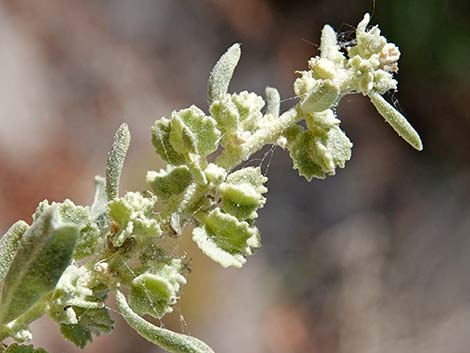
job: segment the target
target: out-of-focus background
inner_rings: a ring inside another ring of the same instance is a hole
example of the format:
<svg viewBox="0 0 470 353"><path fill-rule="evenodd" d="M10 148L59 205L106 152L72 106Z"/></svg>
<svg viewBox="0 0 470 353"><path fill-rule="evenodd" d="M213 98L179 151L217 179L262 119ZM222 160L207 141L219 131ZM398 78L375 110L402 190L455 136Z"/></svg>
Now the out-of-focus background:
<svg viewBox="0 0 470 353"><path fill-rule="evenodd" d="M362 96L347 97L338 108L343 127L354 143L353 160L334 177L309 183L296 174L285 151L275 149L269 168L266 158L263 167L269 177L268 201L258 221L263 237L263 246L241 270L224 270L201 255L186 236L185 244L193 270L174 313L164 320L165 326L203 338L218 352L277 353L468 352L470 345L470 152L470 5L469 1L405 0L350 1L220 0L183 1L173 0L104 0L100 1L46 0L0 1L0 232L20 217L28 221L38 202L45 198L58 201L68 198L85 205L91 201L94 174L103 173L105 159L115 130L124 120L129 124L133 138L122 185L124 189L143 189L145 171L162 167L149 142L149 128L156 119L194 103L206 109L206 81L210 69L222 52L234 42L243 42L243 56L230 89L248 89L262 94L266 85L278 87L287 107L293 104L292 84L298 70L306 68L306 60L317 53L320 29L326 22L343 32L342 38L347 41L364 12L373 12L373 23L379 23L386 37L401 47L399 90L392 98L423 137L424 151L419 154L402 141ZM113 335L99 337L85 352L160 352L119 322ZM34 324L35 343L54 352L78 352L72 345L65 343L52 323L45 319Z"/></svg>

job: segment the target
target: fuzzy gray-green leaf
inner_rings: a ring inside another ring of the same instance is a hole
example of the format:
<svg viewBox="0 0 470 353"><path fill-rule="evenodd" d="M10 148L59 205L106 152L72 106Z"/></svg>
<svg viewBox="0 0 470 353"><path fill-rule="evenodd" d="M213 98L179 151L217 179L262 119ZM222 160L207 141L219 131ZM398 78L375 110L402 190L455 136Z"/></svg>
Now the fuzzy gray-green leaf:
<svg viewBox="0 0 470 353"><path fill-rule="evenodd" d="M124 162L130 142L130 133L127 124L122 124L117 131L115 135L111 150L108 154L106 168L106 192L109 201L119 196L119 184Z"/></svg>
<svg viewBox="0 0 470 353"><path fill-rule="evenodd" d="M31 307L43 296L51 292L55 287L65 268L69 265L79 233L77 226L64 223L60 223L57 207L51 207L38 218L24 234L19 248L6 276L0 301L0 323L6 324L24 313Z"/></svg>
<svg viewBox="0 0 470 353"><path fill-rule="evenodd" d="M417 132L406 119L402 114L401 114L391 105L379 94L375 92L369 93L369 97L371 101L377 110L382 116L392 127L397 133L401 137L413 147L419 151L421 151L423 148L421 140Z"/></svg>
<svg viewBox="0 0 470 353"><path fill-rule="evenodd" d="M301 102L301 108L305 113L309 113L320 112L330 108L331 106L335 104L338 98L340 91L337 85L329 80L324 80L320 86L316 89L309 93L305 99Z"/></svg>
<svg viewBox="0 0 470 353"><path fill-rule="evenodd" d="M103 308L83 309L85 308L73 307L79 320L77 324L60 324L60 330L62 334L66 339L82 349L89 343L93 341L93 335L97 336L103 333L110 333L113 329L114 323L109 314L109 309Z"/></svg>
<svg viewBox="0 0 470 353"><path fill-rule="evenodd" d="M11 226L3 236L0 241L0 281L4 279L7 272L13 259L14 258L22 236L29 227L27 223L21 220Z"/></svg>
<svg viewBox="0 0 470 353"><path fill-rule="evenodd" d="M213 349L197 338L178 333L162 328L156 326L148 322L135 313L129 306L124 296L120 291L116 291L116 303L119 311L128 324L140 335L149 341L172 353L214 353Z"/></svg>
<svg viewBox="0 0 470 353"><path fill-rule="evenodd" d="M166 170L160 170L159 172L153 171L149 171L147 174L146 180L151 189L155 194L164 199L168 199L172 196L181 194L191 183L192 179L190 169L186 166L176 166L178 167L168 166Z"/></svg>
<svg viewBox="0 0 470 353"><path fill-rule="evenodd" d="M289 152L295 169L310 182L313 177L323 179L328 175L334 175L337 167L344 168L345 164L351 157L351 152L352 144L348 138L338 126L334 126L326 132L318 133L320 132L311 130L305 131L292 131L292 136L288 146Z"/></svg>
<svg viewBox="0 0 470 353"><path fill-rule="evenodd" d="M240 220L255 219L257 216L256 210L264 205L266 200L262 194L267 192L267 188L263 184L268 180L261 172L260 168L248 167L231 173L227 178L226 182L221 183L218 188L222 201L222 209L226 212L234 216Z"/></svg>
<svg viewBox="0 0 470 353"><path fill-rule="evenodd" d="M152 138L152 142L156 151L164 161L174 165L178 165L183 164L185 160L184 155L177 152L173 147L170 142L170 133L172 129L171 123L170 119L162 118L155 122L151 130Z"/></svg>
<svg viewBox="0 0 470 353"><path fill-rule="evenodd" d="M241 53L240 44L236 43L231 46L220 58L211 71L208 83L208 100L209 106L216 100L220 100L228 91L229 84L236 66L240 58Z"/></svg>

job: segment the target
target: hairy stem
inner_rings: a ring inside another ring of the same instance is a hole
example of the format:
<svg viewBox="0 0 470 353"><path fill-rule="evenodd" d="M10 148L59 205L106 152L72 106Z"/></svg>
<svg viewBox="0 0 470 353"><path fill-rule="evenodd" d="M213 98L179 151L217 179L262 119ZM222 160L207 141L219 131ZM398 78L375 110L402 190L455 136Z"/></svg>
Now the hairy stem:
<svg viewBox="0 0 470 353"><path fill-rule="evenodd" d="M193 337L177 333L154 325L145 320L134 312L129 306L125 297L120 291L115 290L117 309L130 326L135 329L137 333L149 341L160 346L169 352L176 353L214 353L214 351L205 343Z"/></svg>
<svg viewBox="0 0 470 353"><path fill-rule="evenodd" d="M285 112L271 125L259 130L252 135L246 143L236 147L227 149L220 155L216 161L217 165L229 171L250 158L250 156L257 152L266 145L275 143L285 130L297 121L298 117L296 108L294 107Z"/></svg>

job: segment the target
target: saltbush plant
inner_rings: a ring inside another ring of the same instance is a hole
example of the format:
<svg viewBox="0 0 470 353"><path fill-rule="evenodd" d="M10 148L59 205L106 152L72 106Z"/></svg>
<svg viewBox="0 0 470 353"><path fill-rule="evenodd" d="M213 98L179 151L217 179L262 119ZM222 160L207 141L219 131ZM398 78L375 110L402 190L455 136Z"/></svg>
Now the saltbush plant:
<svg viewBox="0 0 470 353"><path fill-rule="evenodd" d="M144 338L170 352L181 353L208 353L213 351L207 344L196 338L162 328L147 321L143 316L161 319L172 310L179 297L179 290L186 282L185 259L170 252L164 246L165 238L179 238L187 225L192 227L192 238L202 252L221 266L240 268L261 244L260 232L255 224L259 209L266 203L266 177L258 167L241 167L252 155L267 145L276 145L288 151L295 169L308 180L334 175L351 157L352 143L341 128L335 108L345 95L359 93L368 97L379 113L405 141L418 150L423 149L419 136L403 116L381 96L385 93L398 87L394 78L400 53L397 46L383 38L377 26L369 27L370 15L366 14L356 29L356 39L348 45L338 45L336 32L328 24L322 29L320 55L308 60L308 67L293 84L298 103L281 115L279 92L273 88L267 88L265 98L253 92L228 93L229 83L241 53L239 43L230 47L213 68L208 83L208 113L194 105L171 113L170 117L157 120L151 129L152 142L156 152L167 164L163 170L147 172L148 191L119 194L119 181L130 139L128 127L124 123L118 130L107 159L105 178L95 177L95 196L92 206L79 206L68 200L57 202L41 201L32 217L32 225L20 220L11 226L0 241L0 278L3 282L0 304L0 339L10 338L17 342L0 349L7 353L46 352L24 343L33 338L28 324L46 314L56 322L65 339L82 348L97 335L111 332L114 324L106 303L107 298L114 295L118 311L129 325Z"/></svg>

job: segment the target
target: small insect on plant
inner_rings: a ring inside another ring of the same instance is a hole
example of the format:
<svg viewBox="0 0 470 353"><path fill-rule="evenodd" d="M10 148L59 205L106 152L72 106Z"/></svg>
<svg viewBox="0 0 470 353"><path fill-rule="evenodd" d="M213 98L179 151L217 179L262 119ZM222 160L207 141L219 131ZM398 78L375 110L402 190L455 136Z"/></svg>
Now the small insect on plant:
<svg viewBox="0 0 470 353"><path fill-rule="evenodd" d="M321 33L320 55L309 59L307 68L293 84L298 103L280 114L280 95L276 89L268 87L264 98L252 92L228 93L229 83L241 54L239 43L232 45L214 66L208 81L208 113L195 106L172 112L170 117L157 120L151 129L151 137L156 153L168 164L164 170L148 171L146 178L150 191L119 194L119 181L130 140L129 129L125 123L117 130L107 161L105 177L95 177L95 197L91 206L79 206L68 200L61 202L41 201L33 215L31 224L19 221L12 225L0 240L0 278L3 282L0 304L0 338L16 342L0 349L6 353L46 352L23 343L33 339L28 325L45 314L55 321L65 339L82 348L97 335L111 332L114 324L105 300L114 295L118 311L129 325L144 338L170 352L210 353L214 350L197 338L174 332L150 323L144 316L160 319L172 311L189 272L187 258L167 252L162 244L167 237L180 238L185 227L192 226L192 238L202 252L221 266L241 268L247 259L261 244L260 232L255 225L258 211L266 202L266 178L257 167L242 167L243 163L266 145L276 145L287 150L298 173L308 180L334 175L337 167L343 168L351 156L352 143L340 127L335 108L345 95L357 93L367 96L380 114L404 140L417 150L423 149L420 137L403 116L381 96L398 86L393 76L398 70L399 49L395 44L387 42L377 26L369 27L369 14L357 26L355 41L344 47L339 47L335 31L326 24ZM214 162L208 162L208 157L219 150Z"/></svg>

